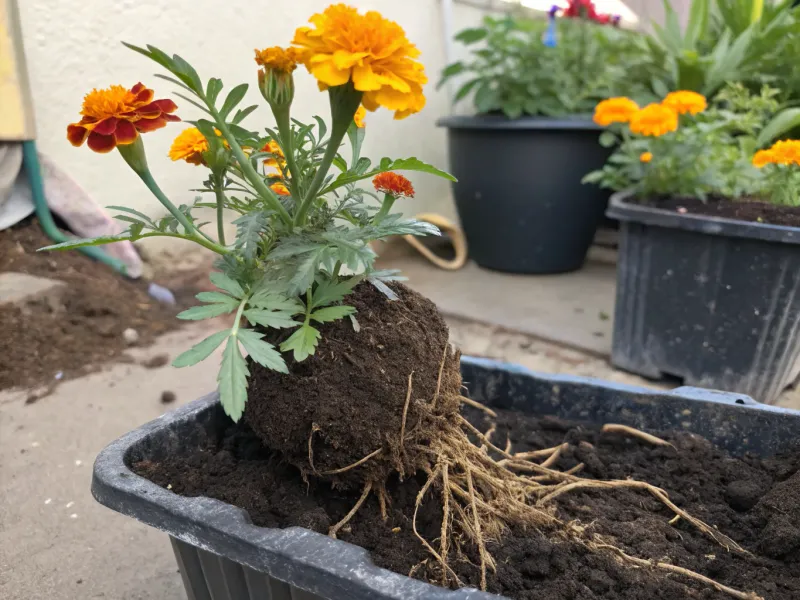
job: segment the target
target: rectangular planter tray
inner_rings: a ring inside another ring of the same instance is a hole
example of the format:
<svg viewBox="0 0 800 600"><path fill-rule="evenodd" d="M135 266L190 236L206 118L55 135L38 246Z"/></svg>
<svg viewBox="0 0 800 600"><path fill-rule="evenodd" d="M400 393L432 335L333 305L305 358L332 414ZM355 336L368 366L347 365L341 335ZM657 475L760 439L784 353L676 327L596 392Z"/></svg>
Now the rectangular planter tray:
<svg viewBox="0 0 800 600"><path fill-rule="evenodd" d="M132 473L130 465L142 459L157 461L198 439L199 431L221 428L227 420L214 393L171 412L119 438L100 453L95 462L92 486L93 496L105 506L166 532L171 538L189 600L487 600L501 597L471 589L447 590L376 567L362 548L298 527L271 529L254 526L244 510L214 499L182 497ZM746 452L769 456L800 440L800 412L757 404L748 396L683 387L669 393L580 377L538 374L517 366L490 360L464 357L461 370L471 398L490 406L596 424L612 422L650 430L676 429L697 433L736 455Z"/></svg>

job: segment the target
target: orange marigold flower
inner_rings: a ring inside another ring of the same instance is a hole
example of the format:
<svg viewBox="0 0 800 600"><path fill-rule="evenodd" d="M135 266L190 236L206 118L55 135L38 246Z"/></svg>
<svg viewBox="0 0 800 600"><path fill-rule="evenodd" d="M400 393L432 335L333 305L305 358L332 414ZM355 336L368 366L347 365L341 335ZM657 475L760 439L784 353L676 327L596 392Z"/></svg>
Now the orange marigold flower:
<svg viewBox="0 0 800 600"><path fill-rule="evenodd" d="M373 182L374 186L377 191L397 197L414 197L415 192L412 184L405 176L392 172L384 172L373 178Z"/></svg>
<svg viewBox="0 0 800 600"><path fill-rule="evenodd" d="M639 110L638 104L632 100L626 97L614 97L602 101L596 106L593 119L596 124L605 127L615 123L625 123L629 122L631 117Z"/></svg>
<svg viewBox="0 0 800 600"><path fill-rule="evenodd" d="M768 164L795 165L800 167L800 140L782 140L777 142L770 148L766 150L761 150L756 153L752 160L754 166L760 168Z"/></svg>
<svg viewBox="0 0 800 600"><path fill-rule="evenodd" d="M209 147L209 143L203 134L196 127L192 127L185 130L178 135L173 142L169 151L169 157L174 161L184 160L188 163L196 165L200 165L204 163L202 154L208 151Z"/></svg>
<svg viewBox="0 0 800 600"><path fill-rule="evenodd" d="M257 64L268 69L277 70L286 73L292 73L296 68L298 63L303 61L304 51L295 47L285 48L277 46L261 50L255 49L255 60Z"/></svg>
<svg viewBox="0 0 800 600"><path fill-rule="evenodd" d="M648 163L652 161L653 157L652 153L648 151L641 153L640 157L640 162L644 163Z"/></svg>
<svg viewBox="0 0 800 600"><path fill-rule="evenodd" d="M669 93L662 102L663 105L673 110L680 115L690 113L688 114L695 115L703 111L707 108L707 101L704 95L691 91L678 91Z"/></svg>
<svg viewBox="0 0 800 600"><path fill-rule="evenodd" d="M364 128L365 126L366 109L361 105L357 110L354 116L354 122L358 128Z"/></svg>
<svg viewBox="0 0 800 600"><path fill-rule="evenodd" d="M261 149L261 152L267 152L272 155L263 161L265 165L279 169L280 169L281 165L285 163L285 156L279 144L273 140L269 140Z"/></svg>
<svg viewBox="0 0 800 600"><path fill-rule="evenodd" d="M154 91L137 82L130 90L118 84L102 90L94 89L84 97L81 113L82 117L79 122L70 124L67 129L67 138L72 145L78 147L86 142L90 149L96 152L105 153L112 151L117 145L128 145L136 141L138 134L155 130L166 126L167 122L181 120L177 116L172 114L178 107L170 99L154 100Z"/></svg>
<svg viewBox="0 0 800 600"><path fill-rule="evenodd" d="M270 189L278 195L283 196L289 196L290 192L286 186L281 180L270 185Z"/></svg>
<svg viewBox="0 0 800 600"><path fill-rule="evenodd" d="M678 114L673 110L660 104L650 104L633 114L630 120L630 129L632 133L648 136L661 136L667 133L677 130L678 124Z"/></svg>
<svg viewBox="0 0 800 600"><path fill-rule="evenodd" d="M426 101L421 87L428 82L423 66L415 60L421 52L408 40L404 31L398 24L385 18L378 12L370 11L361 16L355 8L340 4L329 6L323 13L313 15L310 20L315 28L303 27L296 30L293 44L307 51L303 59L305 66L317 80L321 89L344 85L352 80L355 89L364 93L362 103L368 111L375 111L380 106L394 111L396 120L421 111Z"/></svg>

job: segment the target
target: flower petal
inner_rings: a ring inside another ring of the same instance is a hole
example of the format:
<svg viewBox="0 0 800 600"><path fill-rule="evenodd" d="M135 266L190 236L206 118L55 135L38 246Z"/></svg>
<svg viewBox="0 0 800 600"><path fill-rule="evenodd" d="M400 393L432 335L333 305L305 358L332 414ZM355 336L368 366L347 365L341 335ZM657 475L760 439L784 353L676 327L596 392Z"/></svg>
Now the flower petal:
<svg viewBox="0 0 800 600"><path fill-rule="evenodd" d="M94 126L92 130L97 133L105 136L109 135L113 135L116 129L118 123L118 119L114 117L110 117L101 121L100 121Z"/></svg>
<svg viewBox="0 0 800 600"><path fill-rule="evenodd" d="M158 117L150 119L142 119L136 122L135 126L138 131L144 133L153 131L165 127L167 123L166 115L162 115Z"/></svg>
<svg viewBox="0 0 800 600"><path fill-rule="evenodd" d="M117 145L127 145L133 143L139 135L134 124L128 121L120 121L117 125L114 135Z"/></svg>
<svg viewBox="0 0 800 600"><path fill-rule="evenodd" d="M311 71L314 76L322 83L328 86L333 87L346 84L350 78L350 69L342 70L336 68L332 60L329 60L312 66Z"/></svg>
<svg viewBox="0 0 800 600"><path fill-rule="evenodd" d="M134 90L131 91L136 94L135 101L137 103L145 104L150 103L153 99L154 95L154 91L152 89L144 88L137 92Z"/></svg>
<svg viewBox="0 0 800 600"><path fill-rule="evenodd" d="M67 129L67 139L73 146L78 147L82 146L91 131L79 124L70 124Z"/></svg>
<svg viewBox="0 0 800 600"><path fill-rule="evenodd" d="M92 132L88 137L87 144L91 150L100 153L107 153L112 151L116 146L116 142L113 136L109 135L102 135Z"/></svg>

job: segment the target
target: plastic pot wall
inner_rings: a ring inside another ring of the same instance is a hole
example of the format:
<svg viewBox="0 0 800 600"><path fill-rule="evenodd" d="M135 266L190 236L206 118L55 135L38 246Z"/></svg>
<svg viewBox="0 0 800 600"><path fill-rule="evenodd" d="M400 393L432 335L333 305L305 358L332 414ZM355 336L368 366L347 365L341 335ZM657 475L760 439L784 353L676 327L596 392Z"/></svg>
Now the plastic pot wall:
<svg viewBox="0 0 800 600"><path fill-rule="evenodd" d="M221 431L229 422L213 394L166 415L125 435L102 451L95 462L92 491L99 503L170 534L189 600L488 600L500 597L471 589L447 590L376 567L362 548L297 527L282 530L254 527L243 510L210 498L184 498L132 473L130 464L142 460L158 461L198 441L201 431ZM615 422L643 429L679 429L700 434L737 455L747 452L769 456L800 440L800 412L760 405L748 397L684 387L670 393L570 376L544 376L515 366L483 359L463 358L461 371L472 398L491 406L597 424Z"/></svg>
<svg viewBox="0 0 800 600"><path fill-rule="evenodd" d="M607 207L609 192L580 182L587 173L603 166L611 151L598 143L601 130L590 121L535 118L508 120L502 117L451 117L440 120L438 124L447 127L451 170L459 182L452 184L457 210L467 239L470 257L483 267L506 272L540 274L572 271L581 267Z"/></svg>
<svg viewBox="0 0 800 600"><path fill-rule="evenodd" d="M612 196L608 215L621 221L612 361L615 366L650 378L679 377L685 384L744 393L764 403L773 403L795 376L800 349L800 229L697 215L681 214L626 202L626 194Z"/></svg>

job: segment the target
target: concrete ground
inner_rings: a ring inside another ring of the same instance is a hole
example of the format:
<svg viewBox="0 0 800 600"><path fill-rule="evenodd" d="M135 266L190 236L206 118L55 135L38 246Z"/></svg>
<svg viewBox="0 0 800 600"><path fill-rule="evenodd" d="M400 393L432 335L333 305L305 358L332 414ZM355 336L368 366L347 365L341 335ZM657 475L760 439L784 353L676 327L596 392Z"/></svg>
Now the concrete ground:
<svg viewBox="0 0 800 600"><path fill-rule="evenodd" d="M150 348L131 350L132 362L106 366L101 371L76 380L63 382L49 395L28 404L29 391L0 391L0 600L88 600L98 598L113 600L176 600L185 598L167 536L98 505L90 495L91 468L95 456L107 443L167 410L201 396L215 387L216 371L204 364L178 371L168 365L150 370L140 364L161 354L171 359L206 335L208 325L197 324L166 335ZM436 298L447 315L453 340L465 353L508 360L542 372L568 373L642 385L658 385L612 369L596 345L606 337L591 334L595 331L606 332L608 319L600 315L610 310L605 294L589 292L607 285L596 278L597 270L590 269L584 283L561 279L568 287L553 291L545 288L561 286L556 278L545 287L539 279L515 278L510 286L496 286L486 273L466 271L441 277L451 292ZM572 348L528 334L508 330L518 321L516 316L528 314L528 326L557 333L569 328L581 334L564 341ZM467 276L488 304L467 303L474 316L466 315L452 298L465 292L463 278ZM783 406L800 407L800 392L789 391L780 399ZM160 401L164 391L174 392L178 400L166 406ZM542 289L532 302L529 291L535 287ZM596 344L581 351L581 339ZM412 277L412 285L420 286L420 277ZM586 282L594 280L598 287L592 288Z"/></svg>

